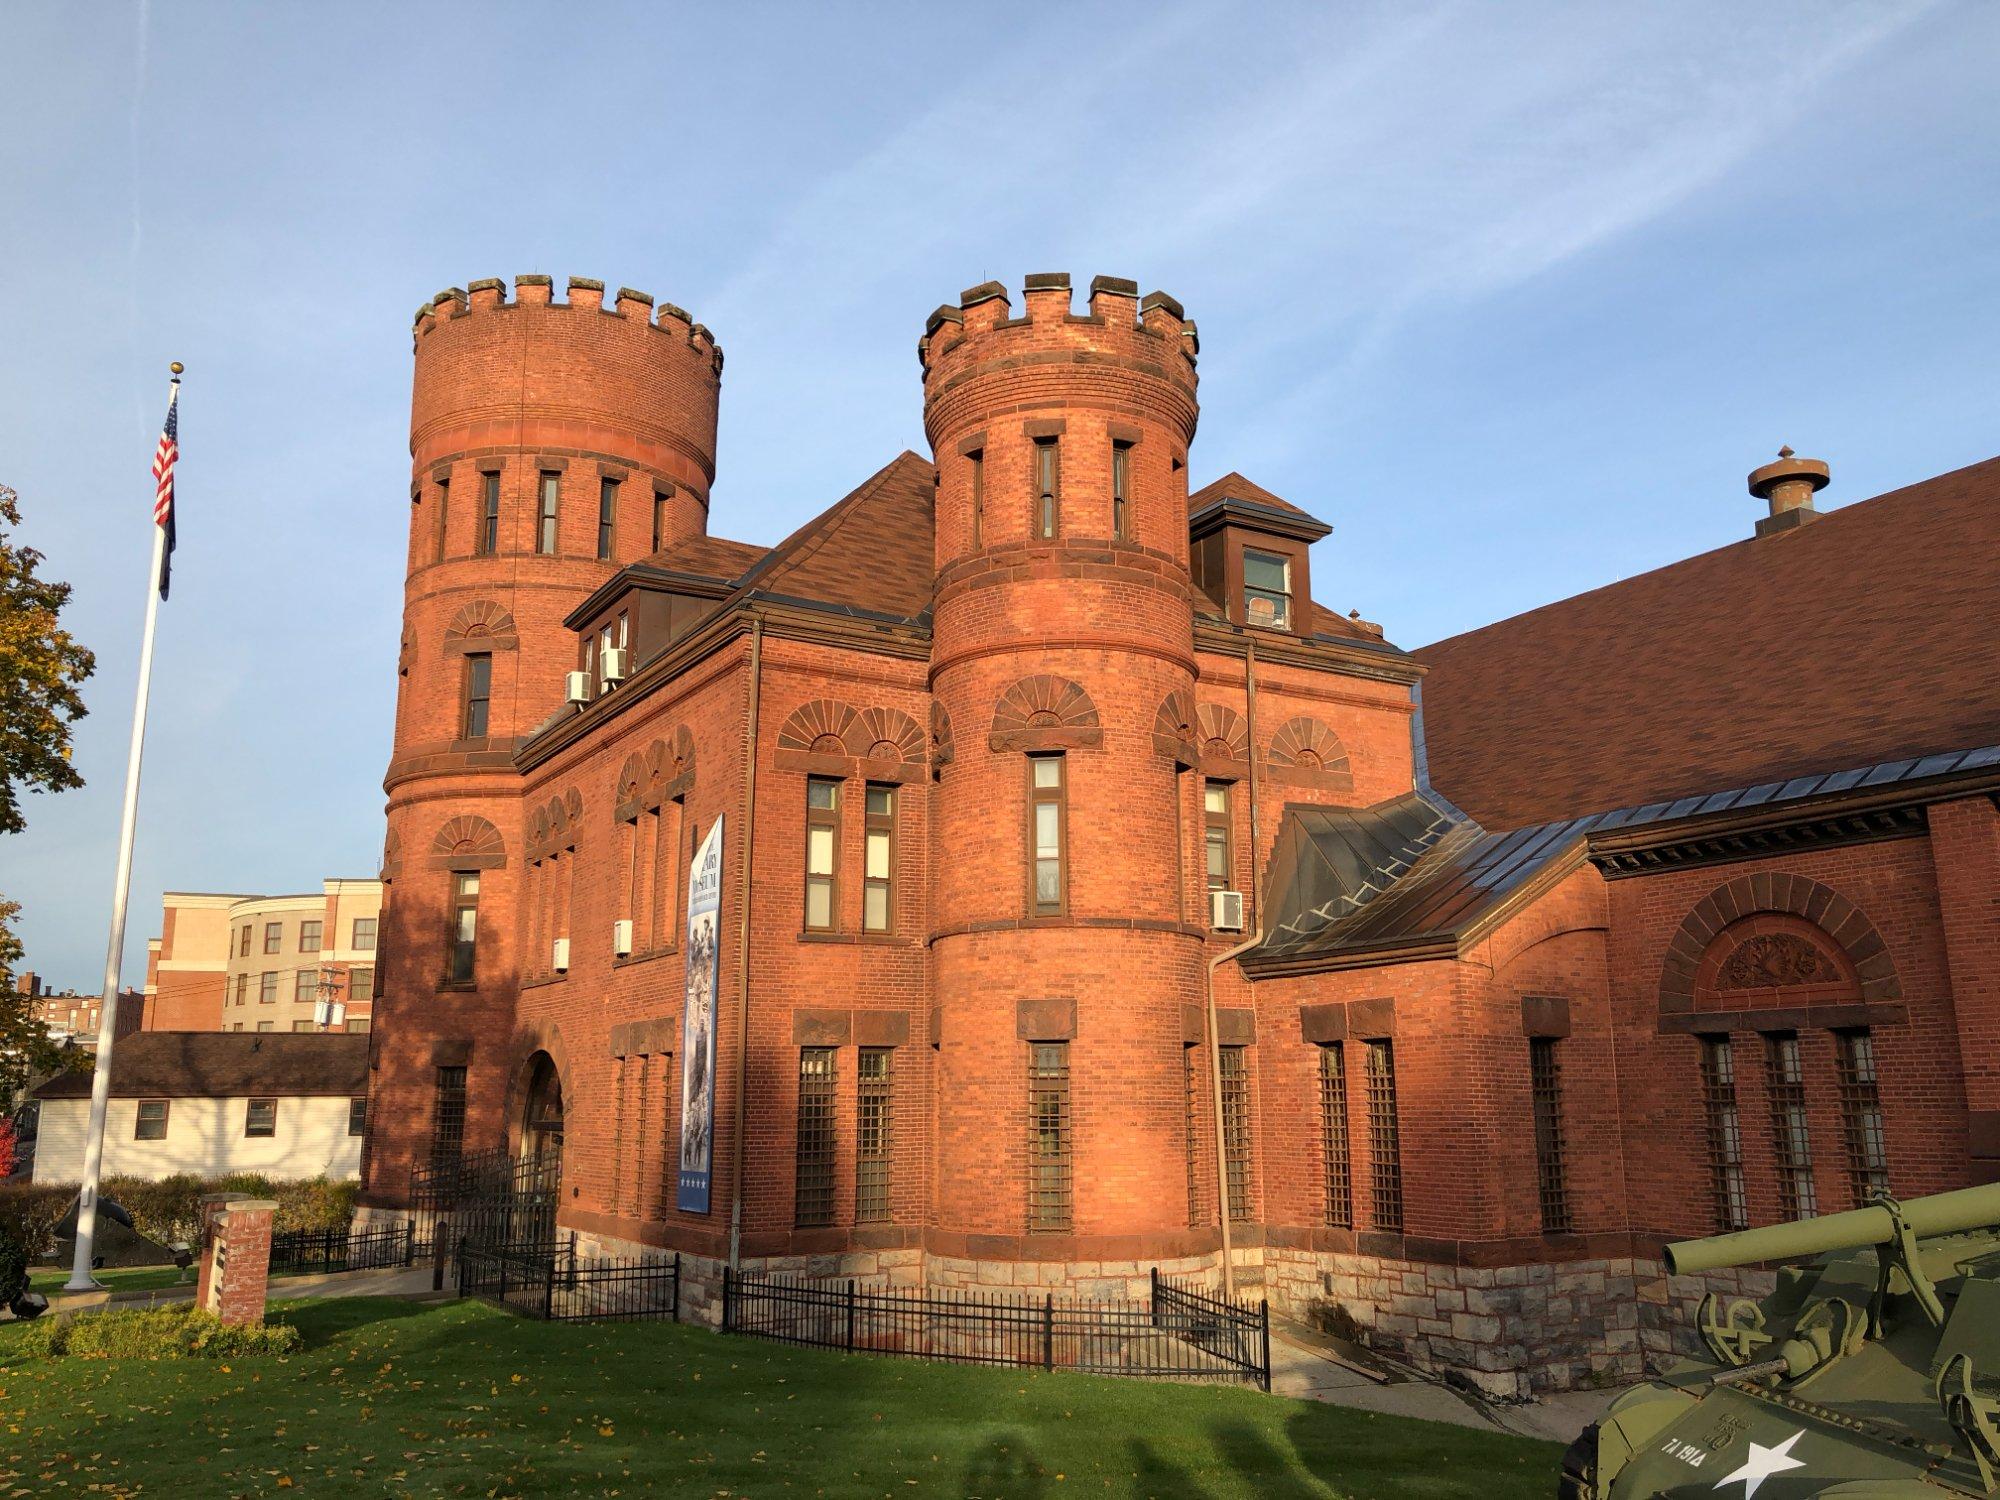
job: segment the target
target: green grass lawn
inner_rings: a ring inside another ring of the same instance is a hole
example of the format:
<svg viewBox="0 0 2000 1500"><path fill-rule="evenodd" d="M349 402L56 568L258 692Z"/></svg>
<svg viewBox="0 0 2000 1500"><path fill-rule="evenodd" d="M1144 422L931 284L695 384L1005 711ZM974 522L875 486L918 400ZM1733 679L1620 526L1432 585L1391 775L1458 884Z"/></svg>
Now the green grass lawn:
<svg viewBox="0 0 2000 1500"><path fill-rule="evenodd" d="M194 1272L191 1268L184 1283L178 1270L169 1266L102 1269L94 1273L96 1279L112 1292L150 1290L183 1284L193 1285ZM70 1276L69 1267L34 1270L30 1277L30 1288L54 1299L66 1295L63 1289Z"/></svg>
<svg viewBox="0 0 2000 1500"><path fill-rule="evenodd" d="M358 1299L274 1304L274 1314L300 1326L308 1347L298 1356L149 1362L7 1357L10 1329L0 1327L0 1494L221 1495L592 1495L1049 1497L1085 1494L1164 1497L1301 1496L1545 1497L1553 1491L1560 1451L1552 1444L1220 1388L962 1367L802 1350L675 1325L543 1325L479 1304Z"/></svg>

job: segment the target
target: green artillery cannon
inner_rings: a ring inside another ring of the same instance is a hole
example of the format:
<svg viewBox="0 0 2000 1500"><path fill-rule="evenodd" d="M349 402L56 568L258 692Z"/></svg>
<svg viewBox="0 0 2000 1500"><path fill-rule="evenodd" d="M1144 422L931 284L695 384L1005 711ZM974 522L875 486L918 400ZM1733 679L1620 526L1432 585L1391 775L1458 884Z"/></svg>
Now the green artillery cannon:
<svg viewBox="0 0 2000 1500"><path fill-rule="evenodd" d="M1772 1500L1815 1495L1856 1500L1913 1500L1953 1495L2000 1496L2000 1183L1900 1202L1883 1195L1859 1210L1670 1245L1663 1254L1669 1273L1683 1275L1780 1262L1774 1291L1759 1300L1705 1295L1696 1318L1709 1359L1682 1362L1653 1383L1622 1395L1564 1454L1561 1500L1623 1500L1651 1495Z"/></svg>

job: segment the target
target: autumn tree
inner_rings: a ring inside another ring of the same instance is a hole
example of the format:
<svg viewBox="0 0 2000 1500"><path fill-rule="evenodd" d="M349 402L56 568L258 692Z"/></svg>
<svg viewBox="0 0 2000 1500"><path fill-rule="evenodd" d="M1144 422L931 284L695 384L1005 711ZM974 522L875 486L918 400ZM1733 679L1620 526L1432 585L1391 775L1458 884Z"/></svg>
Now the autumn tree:
<svg viewBox="0 0 2000 1500"><path fill-rule="evenodd" d="M70 585L37 576L43 554L16 542L11 531L20 525L17 493L0 485L0 834L19 832L25 824L20 802L23 788L53 792L79 787L83 781L72 765L72 725L86 713L79 688L95 669L94 656L63 628L59 617L71 594ZM0 1097L11 1093L25 1078L53 1070L65 1061L17 985L14 970L23 950L14 929L19 903L0 896Z"/></svg>

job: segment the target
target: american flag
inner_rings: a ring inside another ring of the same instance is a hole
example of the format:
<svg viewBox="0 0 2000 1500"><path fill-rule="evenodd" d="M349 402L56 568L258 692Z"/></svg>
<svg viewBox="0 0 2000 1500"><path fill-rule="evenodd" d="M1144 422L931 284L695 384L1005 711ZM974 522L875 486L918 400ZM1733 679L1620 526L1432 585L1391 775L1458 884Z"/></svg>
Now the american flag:
<svg viewBox="0 0 2000 1500"><path fill-rule="evenodd" d="M169 594L172 555L176 546L174 491L174 473L178 458L177 419L178 379L173 384L167 413L152 465L152 474L156 481L155 524L165 529L165 541L158 583L160 597L164 600Z"/></svg>

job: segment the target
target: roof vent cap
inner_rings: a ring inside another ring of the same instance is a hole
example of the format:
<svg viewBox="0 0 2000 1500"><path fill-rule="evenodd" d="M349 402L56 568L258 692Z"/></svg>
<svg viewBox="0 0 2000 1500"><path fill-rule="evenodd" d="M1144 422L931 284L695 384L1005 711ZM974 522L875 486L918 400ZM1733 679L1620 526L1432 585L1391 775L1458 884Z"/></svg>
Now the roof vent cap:
<svg viewBox="0 0 2000 1500"><path fill-rule="evenodd" d="M1813 495L1830 482L1829 466L1822 460L1797 458L1790 445L1781 447L1777 460L1753 470L1748 476L1747 484L1751 494L1768 502L1770 514L1756 523L1756 535L1761 537L1809 523L1819 517L1813 502Z"/></svg>

